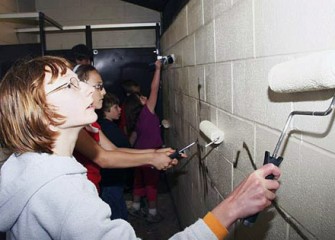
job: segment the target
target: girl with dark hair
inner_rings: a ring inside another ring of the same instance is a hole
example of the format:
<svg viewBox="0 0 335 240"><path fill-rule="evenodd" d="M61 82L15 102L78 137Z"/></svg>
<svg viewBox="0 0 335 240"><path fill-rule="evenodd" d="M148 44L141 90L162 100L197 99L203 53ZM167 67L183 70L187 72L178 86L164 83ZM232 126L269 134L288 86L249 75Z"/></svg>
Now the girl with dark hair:
<svg viewBox="0 0 335 240"><path fill-rule="evenodd" d="M155 70L151 85L151 89L149 98L135 93L131 95L126 99L125 104L126 108L127 130L130 135L130 141L135 149L150 149L148 148L158 149L162 147L163 143L160 131L160 122L158 117L155 113L155 109L157 102L160 78L162 64L161 61L155 61ZM159 171L148 166L142 166L140 167L136 167L134 172L133 201L132 207L129 212L131 214L137 216L141 216L143 212L140 208L140 201L142 197L146 197L148 201L148 211L145 215L147 221L151 223L156 223L161 221L163 217L157 212L157 190L159 179Z"/></svg>
<svg viewBox="0 0 335 240"><path fill-rule="evenodd" d="M154 149L142 150L138 150L127 148L118 148L109 140L101 130L101 127L98 122L94 122L88 125L87 125L80 131L78 139L76 143L74 154L78 161L82 163L87 169L87 176L94 184L100 193L100 183L101 179L100 168L119 168L137 166L147 164L144 162L153 162L158 169L166 169L176 163L176 161L171 161L168 156L171 152L172 149L167 148L160 152L159 152ZM106 93L101 76L95 67L91 65L80 65L76 71L77 76L81 81L86 83L94 88L92 106L96 109L101 109L104 97ZM92 149L92 143L89 141L93 139L107 152L95 154L95 149ZM102 153L106 157L101 157Z"/></svg>

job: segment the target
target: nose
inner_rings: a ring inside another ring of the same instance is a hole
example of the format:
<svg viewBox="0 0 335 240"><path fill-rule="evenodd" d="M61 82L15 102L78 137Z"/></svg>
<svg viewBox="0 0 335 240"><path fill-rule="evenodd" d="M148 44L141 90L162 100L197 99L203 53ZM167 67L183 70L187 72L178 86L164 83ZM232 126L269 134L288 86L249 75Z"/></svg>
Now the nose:
<svg viewBox="0 0 335 240"><path fill-rule="evenodd" d="M102 95L104 96L106 93L106 91L104 87L101 92Z"/></svg>

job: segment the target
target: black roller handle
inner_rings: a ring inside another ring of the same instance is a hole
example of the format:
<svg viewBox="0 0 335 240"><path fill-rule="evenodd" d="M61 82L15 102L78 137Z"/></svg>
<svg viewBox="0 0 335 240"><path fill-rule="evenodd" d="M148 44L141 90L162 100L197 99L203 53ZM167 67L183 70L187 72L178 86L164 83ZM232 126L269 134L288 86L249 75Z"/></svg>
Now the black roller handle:
<svg viewBox="0 0 335 240"><path fill-rule="evenodd" d="M173 159L177 158L175 159L180 160L183 158L181 154L178 150L177 148L174 153L173 153L168 156L172 159Z"/></svg>
<svg viewBox="0 0 335 240"><path fill-rule="evenodd" d="M263 165L265 165L271 163L279 167L283 159L282 157L274 158L276 157L270 156L270 154L267 150L265 153ZM244 225L249 227L253 225L255 223L259 213L257 213L255 214L244 219L243 218L243 223ZM269 175L264 178L269 179L274 179L274 175L272 174Z"/></svg>

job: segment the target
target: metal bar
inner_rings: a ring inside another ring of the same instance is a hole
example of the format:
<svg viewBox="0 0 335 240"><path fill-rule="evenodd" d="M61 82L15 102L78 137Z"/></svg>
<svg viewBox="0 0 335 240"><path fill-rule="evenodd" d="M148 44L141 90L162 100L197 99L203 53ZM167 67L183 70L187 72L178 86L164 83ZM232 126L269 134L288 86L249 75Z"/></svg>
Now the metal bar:
<svg viewBox="0 0 335 240"><path fill-rule="evenodd" d="M52 19L47 16L44 15L45 22L46 21L50 23L50 24L56 27L61 30L63 30L63 29L62 25L57 22L56 21Z"/></svg>
<svg viewBox="0 0 335 240"><path fill-rule="evenodd" d="M16 13L0 14L0 19L33 19L40 20L40 16L41 12L29 12L25 13ZM44 16L44 21L45 21L58 28L62 30L62 26L56 21L42 13ZM39 30L38 28L37 31Z"/></svg>
<svg viewBox="0 0 335 240"><path fill-rule="evenodd" d="M38 19L39 17L39 13L35 12L28 12L26 13L14 13L0 14L0 19L11 19L28 18L33 18Z"/></svg>
<svg viewBox="0 0 335 240"><path fill-rule="evenodd" d="M121 28L154 28L156 27L156 23L126 23L122 24L109 24L91 25L92 30L93 29L111 29L116 28L114 29Z"/></svg>
<svg viewBox="0 0 335 240"><path fill-rule="evenodd" d="M130 23L128 24L110 24L94 25L90 25L91 29L109 29L128 28L147 28L149 29L156 28L156 23ZM64 26L62 27L62 31L73 31L84 30L86 29L86 25L79 25L75 26ZM16 32L24 33L28 33L39 32L39 28L25 28L23 29L17 29ZM46 26L45 31L49 32L50 31L61 31L55 27L47 27Z"/></svg>
<svg viewBox="0 0 335 240"><path fill-rule="evenodd" d="M335 106L335 93L330 104L328 108L324 111L292 111L289 115L287 119L286 123L282 131L280 136L273 153L272 156L273 157L277 158L277 155L283 140L287 133L288 128L291 121L294 115L298 115L315 116L325 116L330 114L334 108Z"/></svg>
<svg viewBox="0 0 335 240"><path fill-rule="evenodd" d="M159 23L156 23L155 31L156 33L156 52L157 56L160 55L160 37L161 31Z"/></svg>
<svg viewBox="0 0 335 240"><path fill-rule="evenodd" d="M88 26L86 26L85 31L86 41L86 45L89 49L93 49L93 45L92 32L91 28L88 24Z"/></svg>

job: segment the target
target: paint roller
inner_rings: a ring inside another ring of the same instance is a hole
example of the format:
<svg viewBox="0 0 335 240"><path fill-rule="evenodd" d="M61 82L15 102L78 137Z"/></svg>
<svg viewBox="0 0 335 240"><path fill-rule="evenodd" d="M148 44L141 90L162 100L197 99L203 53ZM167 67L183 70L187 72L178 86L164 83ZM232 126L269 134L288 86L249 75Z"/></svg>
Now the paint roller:
<svg viewBox="0 0 335 240"><path fill-rule="evenodd" d="M209 121L205 120L199 124L199 128L202 133L209 139L210 139L210 143L206 144L205 147L208 147L209 145L216 144L220 144L224 139L224 132L219 129L219 128Z"/></svg>
<svg viewBox="0 0 335 240"><path fill-rule="evenodd" d="M321 90L335 88L335 51L326 51L312 54L275 65L270 71L268 77L270 89L275 92L284 93L289 93ZM294 115L319 116L325 116L331 113L335 104L335 95L334 95L329 107L324 111L292 111L288 117L272 155L266 150L263 164L272 163L278 167L284 158L277 156L280 148L288 129L290 122ZM251 226L256 221L258 213L243 220L244 225ZM268 175L266 179L273 179L274 175Z"/></svg>
<svg viewBox="0 0 335 240"><path fill-rule="evenodd" d="M210 140L210 143L206 144L205 147L207 147L210 145L215 144L219 144L223 142L224 138L224 132L222 131L218 128L212 123L210 121L204 120L199 124L199 128L201 132L203 132L206 137ZM192 146L196 143L197 143L197 140L193 142L180 150L176 149L176 151L172 154L168 156L172 159L175 158L179 159L178 160L182 158L181 154L185 152L184 151Z"/></svg>

